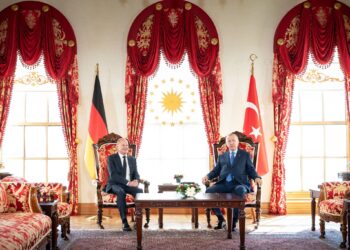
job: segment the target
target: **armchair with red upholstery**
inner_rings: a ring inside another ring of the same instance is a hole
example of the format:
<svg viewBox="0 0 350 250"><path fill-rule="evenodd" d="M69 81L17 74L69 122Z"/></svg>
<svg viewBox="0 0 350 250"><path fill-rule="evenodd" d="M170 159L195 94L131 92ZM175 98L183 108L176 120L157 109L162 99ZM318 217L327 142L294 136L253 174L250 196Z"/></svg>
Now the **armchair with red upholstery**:
<svg viewBox="0 0 350 250"><path fill-rule="evenodd" d="M29 183L34 187L36 187L39 204L43 202L50 202L58 199L57 207L58 219L58 223L61 227L61 236L64 240L68 240L67 233L70 234L70 216L72 211L72 207L69 200L70 197L69 192L66 191L66 187L59 183L49 183L40 182L36 183ZM26 179L20 177L12 176L8 176L1 180L1 182L8 182L27 183Z"/></svg>
<svg viewBox="0 0 350 250"><path fill-rule="evenodd" d="M259 185L255 185L254 181L250 180L251 185L253 192L247 194L245 198L245 208L251 208L252 211L253 223L256 223L255 228L258 228L260 219L260 215L261 211L260 209L261 205L261 188ZM241 132L235 131L234 133L238 136L239 142L239 148L246 151L250 154L254 167L256 167L258 148L258 143L254 143L252 139ZM215 165L219 156L227 151L228 149L226 145L226 137L221 137L218 143L213 144L213 149L214 161ZM206 209L206 214L207 218L208 228L211 228L210 219L210 209ZM207 187L214 184L218 180L215 178L206 183ZM252 210L255 209L255 211Z"/></svg>
<svg viewBox="0 0 350 250"><path fill-rule="evenodd" d="M97 215L97 223L101 229L105 229L102 224L102 220L103 208L117 208L117 196L113 194L106 193L104 190L109 178L108 167L108 157L113 154L117 153L117 142L121 137L119 134L111 133L99 139L97 143L93 145L95 157L96 167L97 181L96 179L97 187L97 204L98 208ZM127 193L126 200L126 205L128 210L131 210L130 214L133 222L134 222L134 209L135 205L133 196ZM129 154L135 157L136 155L136 145L131 144L129 147ZM144 192L147 193L149 192L149 182L141 179L140 183L144 185ZM146 222L144 227L147 228L149 223L150 217L150 209L146 209Z"/></svg>
<svg viewBox="0 0 350 250"><path fill-rule="evenodd" d="M340 228L342 235L342 240L343 240L340 244L340 248L346 248L347 225L346 212L344 205L344 199L350 199L350 181L338 181L336 182L325 182L321 184L320 192L320 196L318 202L319 213L320 223L320 238L325 238L325 222L333 222L340 223Z"/></svg>

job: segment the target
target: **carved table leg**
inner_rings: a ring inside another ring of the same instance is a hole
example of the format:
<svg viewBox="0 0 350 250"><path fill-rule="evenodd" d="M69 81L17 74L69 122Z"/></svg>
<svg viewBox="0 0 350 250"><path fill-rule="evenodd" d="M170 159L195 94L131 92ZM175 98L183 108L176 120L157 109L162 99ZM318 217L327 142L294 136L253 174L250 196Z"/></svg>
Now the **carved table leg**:
<svg viewBox="0 0 350 250"><path fill-rule="evenodd" d="M160 208L158 209L159 213L159 219L158 217L159 228L162 229L163 227L163 208Z"/></svg>
<svg viewBox="0 0 350 250"><path fill-rule="evenodd" d="M194 212L194 219L195 227L197 230L199 225L198 222L198 208L194 208L192 212L193 214Z"/></svg>
<svg viewBox="0 0 350 250"><path fill-rule="evenodd" d="M142 209L140 208L136 208L136 213L135 211L136 217L137 234L137 249L140 250L142 249Z"/></svg>
<svg viewBox="0 0 350 250"><path fill-rule="evenodd" d="M244 208L239 210L239 223L240 239L240 250L244 250L245 248L245 213Z"/></svg>
<svg viewBox="0 0 350 250"><path fill-rule="evenodd" d="M232 210L233 209L229 208L227 210L227 228L228 226L227 230L228 234L227 237L228 239L232 239Z"/></svg>

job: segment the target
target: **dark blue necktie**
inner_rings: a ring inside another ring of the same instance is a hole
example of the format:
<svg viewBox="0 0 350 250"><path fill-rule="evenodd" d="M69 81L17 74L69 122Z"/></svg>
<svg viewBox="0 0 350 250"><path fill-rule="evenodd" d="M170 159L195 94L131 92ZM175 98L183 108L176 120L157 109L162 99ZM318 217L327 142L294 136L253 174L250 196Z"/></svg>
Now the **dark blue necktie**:
<svg viewBox="0 0 350 250"><path fill-rule="evenodd" d="M230 155L230 163L232 167L234 160L235 156L235 152L232 152L231 150ZM229 173L226 178L227 183L228 182L231 182L233 178L232 177L231 173Z"/></svg>

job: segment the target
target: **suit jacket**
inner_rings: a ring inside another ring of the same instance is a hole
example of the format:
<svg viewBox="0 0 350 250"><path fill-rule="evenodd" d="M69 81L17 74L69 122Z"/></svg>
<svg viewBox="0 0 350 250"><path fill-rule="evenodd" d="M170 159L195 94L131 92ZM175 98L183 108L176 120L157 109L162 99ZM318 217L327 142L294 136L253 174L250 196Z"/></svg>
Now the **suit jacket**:
<svg viewBox="0 0 350 250"><path fill-rule="evenodd" d="M123 176L124 170L122 164L122 162L118 153L111 155L108 158L108 165L109 179L106 188L106 192L108 192L111 190L111 186L114 185L126 186L128 182L128 180ZM130 181L137 179L140 179L139 172L138 174L137 167L136 158L131 156L127 156L127 159L130 172Z"/></svg>
<svg viewBox="0 0 350 250"><path fill-rule="evenodd" d="M210 180L216 177L219 177L218 183L225 181L228 174L231 173L233 180L234 184L241 185L245 185L250 191L250 185L249 178L252 179L260 178L255 169L250 157L249 153L243 150L238 149L232 166L230 162L229 152L228 151L218 157L217 163L213 170L207 175Z"/></svg>

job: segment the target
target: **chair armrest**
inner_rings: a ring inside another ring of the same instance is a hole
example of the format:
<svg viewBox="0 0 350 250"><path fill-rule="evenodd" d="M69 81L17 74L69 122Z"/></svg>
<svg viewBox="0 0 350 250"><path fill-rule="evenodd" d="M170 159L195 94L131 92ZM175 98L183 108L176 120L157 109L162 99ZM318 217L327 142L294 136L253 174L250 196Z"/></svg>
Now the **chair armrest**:
<svg viewBox="0 0 350 250"><path fill-rule="evenodd" d="M150 182L146 180L141 179L138 181L144 185L144 191L145 193L149 193L149 188Z"/></svg>
<svg viewBox="0 0 350 250"><path fill-rule="evenodd" d="M261 186L258 184L256 184L257 186L256 201L257 207L260 207L261 201Z"/></svg>

